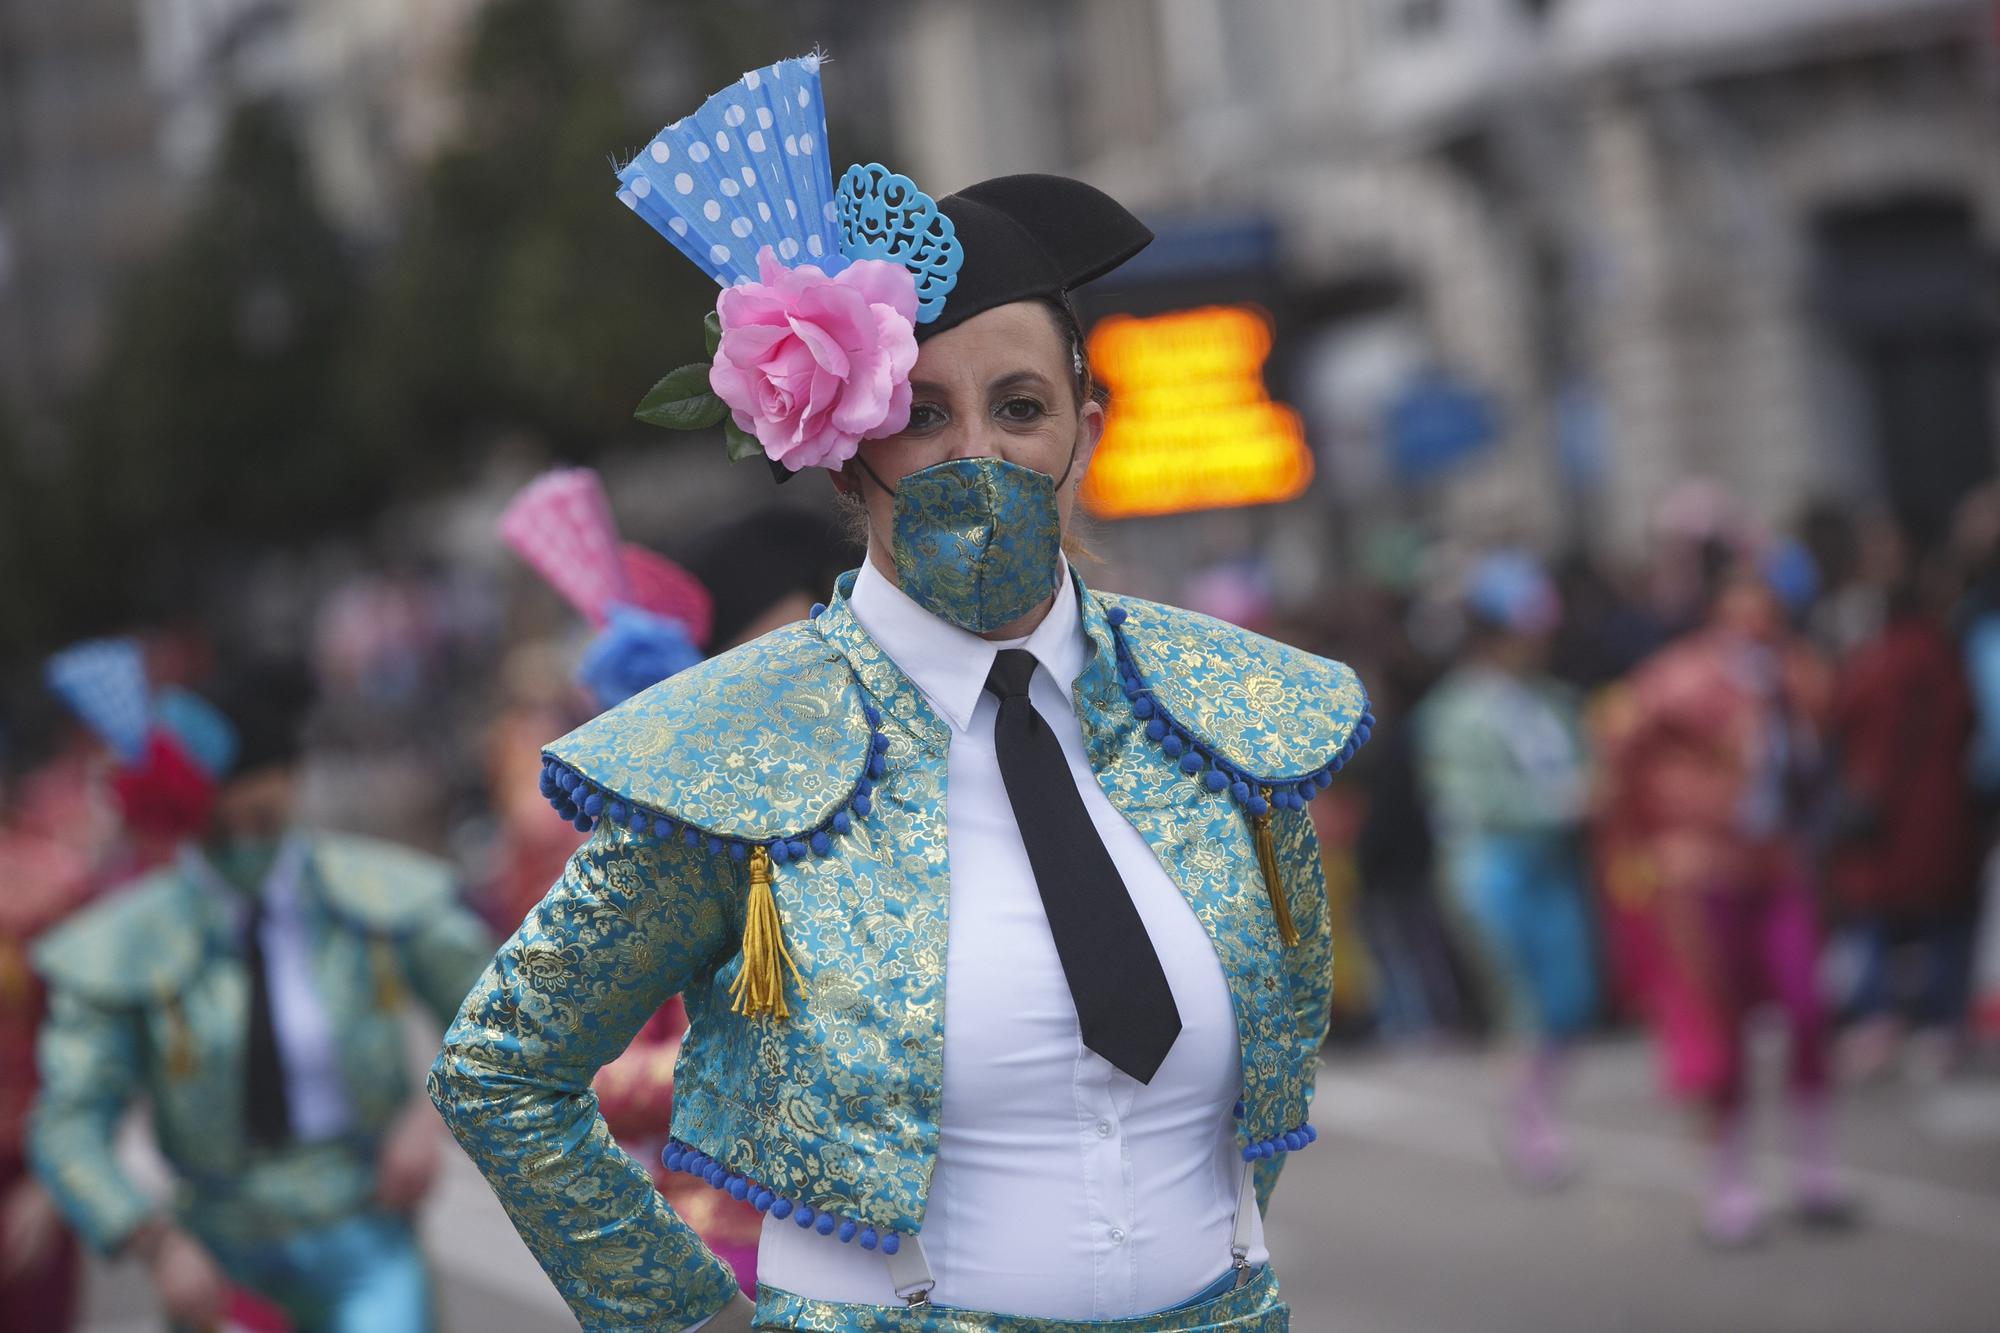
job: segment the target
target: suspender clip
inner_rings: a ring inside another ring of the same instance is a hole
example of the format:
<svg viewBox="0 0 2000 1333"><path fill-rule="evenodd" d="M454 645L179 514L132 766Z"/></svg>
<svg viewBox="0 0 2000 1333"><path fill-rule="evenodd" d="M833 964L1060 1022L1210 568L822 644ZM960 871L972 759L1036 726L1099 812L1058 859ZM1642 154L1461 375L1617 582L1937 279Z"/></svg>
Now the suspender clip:
<svg viewBox="0 0 2000 1333"><path fill-rule="evenodd" d="M904 1240L896 1255L885 1257L893 1290L912 1309L926 1308L931 1304L930 1295L936 1283L918 1236L911 1236Z"/></svg>

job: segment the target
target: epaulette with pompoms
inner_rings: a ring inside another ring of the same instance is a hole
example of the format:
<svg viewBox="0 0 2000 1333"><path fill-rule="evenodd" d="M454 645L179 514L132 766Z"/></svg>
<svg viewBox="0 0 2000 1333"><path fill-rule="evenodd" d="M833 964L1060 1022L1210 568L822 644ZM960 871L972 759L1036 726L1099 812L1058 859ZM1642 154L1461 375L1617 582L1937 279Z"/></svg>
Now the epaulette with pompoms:
<svg viewBox="0 0 2000 1333"><path fill-rule="evenodd" d="M1198 613L1133 598L1105 596L1105 619L1114 636L1121 684L1134 714L1167 759L1215 793L1228 792L1249 819L1281 942L1290 947L1300 942L1277 866L1270 823L1274 809L1302 810L1370 737L1374 721L1364 687L1350 667Z"/></svg>
<svg viewBox="0 0 2000 1333"><path fill-rule="evenodd" d="M33 967L51 987L70 990L94 1002L114 1006L151 1003L179 994L198 974L206 953L205 927L196 893L171 866L157 870L89 907L41 937L32 948Z"/></svg>
<svg viewBox="0 0 2000 1333"><path fill-rule="evenodd" d="M803 624L783 628L677 674L619 705L545 748L542 793L581 830L607 819L638 834L669 839L747 864L750 886L743 931L744 966L738 977L737 1012L788 1017L784 970L791 968L770 884L786 863L831 855L856 821L868 816L888 745L880 719L839 654Z"/></svg>

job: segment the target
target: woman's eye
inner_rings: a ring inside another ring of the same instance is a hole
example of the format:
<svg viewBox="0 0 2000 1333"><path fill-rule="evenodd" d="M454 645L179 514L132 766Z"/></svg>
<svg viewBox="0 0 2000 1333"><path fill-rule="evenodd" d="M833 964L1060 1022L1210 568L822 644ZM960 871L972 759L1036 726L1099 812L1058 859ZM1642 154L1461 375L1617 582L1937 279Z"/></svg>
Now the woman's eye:
<svg viewBox="0 0 2000 1333"><path fill-rule="evenodd" d="M1005 420L1018 424L1023 424L1034 421L1043 415L1045 410L1041 403L1031 398L1016 397L1005 400L999 405L998 414Z"/></svg>
<svg viewBox="0 0 2000 1333"><path fill-rule="evenodd" d="M912 405L908 429L915 432L933 428L942 423L944 419L943 413L934 405L927 403L917 403Z"/></svg>

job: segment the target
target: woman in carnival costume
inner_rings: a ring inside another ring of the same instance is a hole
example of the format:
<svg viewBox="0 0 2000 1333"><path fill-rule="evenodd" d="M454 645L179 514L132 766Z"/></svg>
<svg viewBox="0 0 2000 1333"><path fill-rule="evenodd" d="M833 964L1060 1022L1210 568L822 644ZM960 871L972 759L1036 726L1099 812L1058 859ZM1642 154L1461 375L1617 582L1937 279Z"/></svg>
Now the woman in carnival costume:
<svg viewBox="0 0 2000 1333"><path fill-rule="evenodd" d="M816 58L757 69L663 132L622 171L620 197L723 286L710 327L713 364L674 371L642 403L642 417L692 429L723 423L733 452L789 473L820 465L867 515L868 554L823 609L674 676L547 747L542 791L592 837L475 986L432 1071L433 1097L586 1329L1284 1330L1289 1318L1262 1240L1260 1214L1287 1154L1313 1142L1307 1111L1327 1016L1331 961L1322 872L1304 802L1327 785L1372 726L1362 687L1346 668L1188 612L1086 589L1061 552L1078 482L1103 425L1067 293L1136 254L1151 233L1094 188L1050 175L1001 177L938 200L874 163L829 176ZM587 1092L593 1074L677 990L690 1013L665 1163L763 1213L755 1308L614 1142Z"/></svg>

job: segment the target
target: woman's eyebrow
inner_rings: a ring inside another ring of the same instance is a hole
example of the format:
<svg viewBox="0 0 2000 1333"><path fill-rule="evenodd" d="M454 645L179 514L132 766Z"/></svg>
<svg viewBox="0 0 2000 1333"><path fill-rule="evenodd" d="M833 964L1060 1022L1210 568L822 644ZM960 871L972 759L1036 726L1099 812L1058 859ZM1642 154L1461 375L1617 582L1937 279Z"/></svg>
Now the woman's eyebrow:
<svg viewBox="0 0 2000 1333"><path fill-rule="evenodd" d="M1005 388L1020 386L1038 387L1045 392L1051 391L1052 387L1047 379L1038 372L1023 369L1013 372L993 381L989 387L989 392Z"/></svg>

